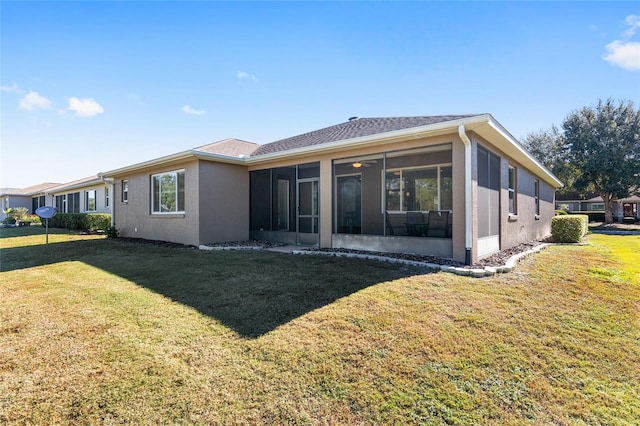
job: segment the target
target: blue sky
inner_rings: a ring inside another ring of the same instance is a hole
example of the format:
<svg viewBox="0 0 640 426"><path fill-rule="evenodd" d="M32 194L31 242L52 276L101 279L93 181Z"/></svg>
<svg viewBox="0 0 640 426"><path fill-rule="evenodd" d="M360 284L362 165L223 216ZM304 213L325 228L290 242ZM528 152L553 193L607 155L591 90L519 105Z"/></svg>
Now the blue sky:
<svg viewBox="0 0 640 426"><path fill-rule="evenodd" d="M321 3L299 2L4 2L0 3L1 187L24 187L44 182L66 182L231 137L264 143L346 121L351 116L363 117L490 113L517 138L560 122L572 111L610 97L640 103L640 7L637 2L341 2Z"/></svg>

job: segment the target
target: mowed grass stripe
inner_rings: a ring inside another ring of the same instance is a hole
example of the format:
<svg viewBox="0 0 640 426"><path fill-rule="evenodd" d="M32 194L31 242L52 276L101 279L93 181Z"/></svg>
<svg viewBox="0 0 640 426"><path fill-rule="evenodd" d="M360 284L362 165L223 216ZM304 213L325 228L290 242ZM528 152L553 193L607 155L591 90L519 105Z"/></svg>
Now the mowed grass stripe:
<svg viewBox="0 0 640 426"><path fill-rule="evenodd" d="M554 246L523 261L513 273L480 280L367 261L253 252L204 252L64 233L50 235L50 245L44 246L44 235L29 228L27 236L15 230L2 230L0 241L0 422L10 424L36 423L239 424L273 423L284 424L633 424L640 415L640 336L639 317L640 283L632 253L640 252L640 237L591 235L588 246Z"/></svg>

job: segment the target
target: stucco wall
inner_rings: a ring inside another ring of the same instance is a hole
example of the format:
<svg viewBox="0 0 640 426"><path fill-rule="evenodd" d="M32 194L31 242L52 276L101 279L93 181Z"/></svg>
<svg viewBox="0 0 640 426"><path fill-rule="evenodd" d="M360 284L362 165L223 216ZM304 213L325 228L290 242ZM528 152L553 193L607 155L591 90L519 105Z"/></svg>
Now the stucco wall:
<svg viewBox="0 0 640 426"><path fill-rule="evenodd" d="M503 157L501 161L502 190L501 195L501 249L505 249L550 235L551 220L554 215L554 197L555 191L547 184L539 179L540 191L540 215L536 216L534 194L535 181L536 177L520 165ZM509 203L507 187L508 183L508 169L510 165L517 168L517 186L516 190L517 204L517 215L510 215L508 207Z"/></svg>
<svg viewBox="0 0 640 426"><path fill-rule="evenodd" d="M47 201L47 205L56 206L54 197L71 194L78 192L80 194L79 198L80 204L80 213L110 213L110 208L106 204L105 193L106 185L92 185L94 186L89 186L57 192L52 195L51 202ZM96 190L96 211L87 211L86 200L86 192L92 190ZM109 200L110 204L114 202L114 198L113 194L110 194Z"/></svg>
<svg viewBox="0 0 640 426"><path fill-rule="evenodd" d="M186 163L153 168L127 175L117 176L114 182L114 222L121 236L173 242L184 244L199 245L199 180L198 161L194 160ZM185 214L151 214L151 174L174 171L183 169L185 173ZM125 178L129 183L128 202L122 202L122 182Z"/></svg>
<svg viewBox="0 0 640 426"><path fill-rule="evenodd" d="M199 190L200 228L199 239L201 244L217 242L247 240L249 236L249 174L245 166L199 161Z"/></svg>

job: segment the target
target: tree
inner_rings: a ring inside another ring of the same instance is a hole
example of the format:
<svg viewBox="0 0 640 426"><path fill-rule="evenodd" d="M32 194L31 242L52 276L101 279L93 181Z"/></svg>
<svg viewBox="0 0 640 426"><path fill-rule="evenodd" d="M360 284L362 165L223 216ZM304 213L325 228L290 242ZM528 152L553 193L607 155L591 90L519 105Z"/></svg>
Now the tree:
<svg viewBox="0 0 640 426"><path fill-rule="evenodd" d="M573 185L578 174L578 170L571 162L569 156L569 152L566 146L564 136L560 130L553 124L550 130L540 130L536 132L529 133L522 141L523 146L536 158L557 177L563 182L565 186L557 191L560 194L571 194L575 191Z"/></svg>
<svg viewBox="0 0 640 426"><path fill-rule="evenodd" d="M613 220L611 207L615 200L629 196L640 188L640 110L635 110L632 101L615 103L609 99L605 101L599 100L595 107L585 107L568 115L562 125L564 132L564 148L570 161L577 171L577 175L573 185L574 189L581 191L592 189L604 199L605 211L605 221L610 224Z"/></svg>

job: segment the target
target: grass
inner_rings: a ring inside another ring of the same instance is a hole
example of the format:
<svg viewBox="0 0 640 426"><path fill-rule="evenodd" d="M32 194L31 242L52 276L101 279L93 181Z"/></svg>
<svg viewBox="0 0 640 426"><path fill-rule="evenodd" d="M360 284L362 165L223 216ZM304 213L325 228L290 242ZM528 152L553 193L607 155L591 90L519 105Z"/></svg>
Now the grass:
<svg viewBox="0 0 640 426"><path fill-rule="evenodd" d="M589 246L553 246L523 261L513 273L476 280L444 273L424 274L419 270L360 260L286 255L267 252L205 252L54 232L45 247L42 229L3 229L0 240L0 424L124 424L258 424L635 424L640 416L640 267L635 259L640 251L640 236L589 235Z"/></svg>

